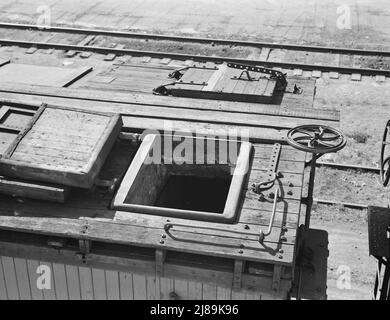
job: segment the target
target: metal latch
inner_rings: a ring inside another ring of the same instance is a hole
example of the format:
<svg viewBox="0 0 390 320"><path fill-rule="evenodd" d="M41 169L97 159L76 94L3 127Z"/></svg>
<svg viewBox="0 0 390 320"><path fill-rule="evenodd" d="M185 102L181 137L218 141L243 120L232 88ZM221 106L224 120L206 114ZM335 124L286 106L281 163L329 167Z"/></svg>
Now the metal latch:
<svg viewBox="0 0 390 320"><path fill-rule="evenodd" d="M281 149L281 144L277 143L275 144L274 144L270 160L269 167L267 173L267 179L261 182L252 184L252 191L253 191L258 194L261 194L261 192L269 189L272 188L277 178L278 178L282 175L277 170L279 162L280 155Z"/></svg>

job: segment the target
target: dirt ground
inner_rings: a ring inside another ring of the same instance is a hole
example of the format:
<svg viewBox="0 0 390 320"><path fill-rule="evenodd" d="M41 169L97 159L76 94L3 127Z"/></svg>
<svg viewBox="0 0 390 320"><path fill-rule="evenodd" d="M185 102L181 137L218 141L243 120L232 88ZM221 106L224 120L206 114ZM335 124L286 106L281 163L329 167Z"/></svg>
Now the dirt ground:
<svg viewBox="0 0 390 320"><path fill-rule="evenodd" d="M388 81L384 83L377 83L374 79L366 77L360 82L353 82L345 77L338 80L332 80L324 78L317 80L317 92L315 102L315 108L333 108L341 111L341 129L345 134L348 140L347 145L343 150L334 155L326 156L324 160L352 164L356 164L376 167L379 163L380 147L384 128L387 121L390 117L390 85ZM327 230L329 235L328 294L328 299L370 299L372 294L375 265L374 259L368 255L368 238L367 215L365 210L355 210L337 206L316 205L313 209L311 227ZM322 199L382 206L388 206L390 193L388 189L382 187L377 174L352 171L343 171L320 167L317 171L315 190L315 197ZM337 280L340 275L340 266L348 266L351 271L351 289L340 290L337 286Z"/></svg>

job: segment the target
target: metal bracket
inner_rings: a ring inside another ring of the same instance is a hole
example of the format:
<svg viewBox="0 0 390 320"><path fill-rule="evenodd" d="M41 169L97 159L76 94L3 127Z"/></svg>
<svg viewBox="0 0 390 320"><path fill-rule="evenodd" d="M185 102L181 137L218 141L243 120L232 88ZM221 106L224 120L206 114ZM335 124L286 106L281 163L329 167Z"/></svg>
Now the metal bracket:
<svg viewBox="0 0 390 320"><path fill-rule="evenodd" d="M269 189L272 188L277 178L278 178L282 175L277 171L281 150L281 146L279 143L275 143L273 148L270 159L269 166L267 173L267 179L264 181L258 183L254 183L252 186L252 191L253 191L258 194L262 193L261 192Z"/></svg>
<svg viewBox="0 0 390 320"><path fill-rule="evenodd" d="M259 77L252 77L249 73L249 71L245 69L246 70L244 70L240 73L239 77L235 76L231 77L231 79L245 80L248 81L257 81L261 78ZM243 74L244 74L248 77L246 79L242 78Z"/></svg>
<svg viewBox="0 0 390 320"><path fill-rule="evenodd" d="M107 188L110 192L113 192L115 189L117 185L119 180L116 178L114 178L110 180L100 179L95 179L95 183L94 181L95 186L103 188Z"/></svg>
<svg viewBox="0 0 390 320"><path fill-rule="evenodd" d="M67 240L63 238L49 238L47 242L47 245L55 249L63 249L66 244Z"/></svg>
<svg viewBox="0 0 390 320"><path fill-rule="evenodd" d="M79 239L79 246L80 252L82 255L86 255L86 254L90 253L91 249L92 242L89 240L87 240Z"/></svg>
<svg viewBox="0 0 390 320"><path fill-rule="evenodd" d="M175 70L168 75L169 78L172 78L178 80L183 76L183 73L181 71L187 70L190 67L183 67L185 68L177 69Z"/></svg>
<svg viewBox="0 0 390 320"><path fill-rule="evenodd" d="M315 162L322 156L325 154L312 154L312 156L310 160L305 161L305 168L311 166L313 158L315 158Z"/></svg>
<svg viewBox="0 0 390 320"><path fill-rule="evenodd" d="M200 82L198 83L193 81L185 82L181 80L180 80L175 84L181 84L192 85L207 86L208 83L206 82Z"/></svg>
<svg viewBox="0 0 390 320"><path fill-rule="evenodd" d="M165 87L176 84L176 82L172 82L164 85L161 85L153 89L153 94L158 95L168 95L170 94L170 90Z"/></svg>
<svg viewBox="0 0 390 320"><path fill-rule="evenodd" d="M275 79L277 83L276 86L276 90L280 91L284 91L285 90L287 86L287 82L286 75L280 71L269 68L248 65L233 63L228 63L227 66L231 68L242 69L244 69L248 71L252 71L262 73L269 74L271 79Z"/></svg>

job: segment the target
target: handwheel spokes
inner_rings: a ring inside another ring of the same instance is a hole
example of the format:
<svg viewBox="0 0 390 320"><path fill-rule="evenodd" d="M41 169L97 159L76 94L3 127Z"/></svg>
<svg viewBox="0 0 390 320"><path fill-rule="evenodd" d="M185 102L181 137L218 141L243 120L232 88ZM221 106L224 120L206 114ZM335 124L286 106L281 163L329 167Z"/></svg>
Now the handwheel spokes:
<svg viewBox="0 0 390 320"><path fill-rule="evenodd" d="M315 136L315 133L304 129L299 129L294 132L296 133L301 133L312 138L316 137Z"/></svg>
<svg viewBox="0 0 390 320"><path fill-rule="evenodd" d="M315 140L311 141L314 142L308 146L317 147L321 147L332 148L336 146L334 145L332 145L324 142L320 140Z"/></svg>
<svg viewBox="0 0 390 320"><path fill-rule="evenodd" d="M346 142L344 136L337 130L327 126L323 125L304 125L292 129L288 132L287 136L287 140L289 144L303 151L314 153L322 153L335 152L339 150L344 147Z"/></svg>

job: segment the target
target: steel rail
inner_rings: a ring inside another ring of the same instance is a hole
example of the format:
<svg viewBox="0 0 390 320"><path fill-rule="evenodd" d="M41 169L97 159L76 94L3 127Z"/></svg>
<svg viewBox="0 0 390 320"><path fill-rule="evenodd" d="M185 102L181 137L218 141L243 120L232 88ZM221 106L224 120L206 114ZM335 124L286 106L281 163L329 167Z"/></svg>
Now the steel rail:
<svg viewBox="0 0 390 320"><path fill-rule="evenodd" d="M362 75L381 75L390 77L390 70L363 68L343 67L324 65L318 65L298 63L280 62L275 62L259 60L253 60L238 58L215 56L194 55L188 54L168 52L150 51L130 49L125 49L104 47L88 46L34 41L4 39L0 39L0 44L5 45L25 47L35 47L39 49L52 49L82 51L87 51L105 54L111 53L118 55L125 55L148 56L159 58L163 57L167 58L183 60L206 61L218 63L227 62L254 65L262 65L266 67L278 67L288 69L300 69L310 71L317 70L325 72L337 72L347 74L358 73Z"/></svg>
<svg viewBox="0 0 390 320"><path fill-rule="evenodd" d="M285 49L299 51L306 51L330 53L336 54L363 55L390 57L390 51L386 51L366 49L361 49L333 47L293 44L286 44L243 40L227 39L214 38L194 37L177 36L146 33L139 33L124 31L119 31L103 29L96 29L56 26L44 27L32 24L24 24L0 22L0 28L4 28L28 30L35 30L51 32L56 32L80 34L93 35L98 35L125 38L135 38L155 40L162 40L182 42L187 42L229 45L239 46L262 47L278 49Z"/></svg>
<svg viewBox="0 0 390 320"><path fill-rule="evenodd" d="M328 167L341 170L351 170L371 172L379 173L380 171L380 169L376 167L372 167L355 165L343 164L339 163L325 162L319 162L321 161L317 162L317 166L322 167Z"/></svg>
<svg viewBox="0 0 390 320"><path fill-rule="evenodd" d="M320 199L313 198L313 203L319 204L332 205L338 205L343 207L347 207L349 208L363 210L368 208L368 205L361 204L357 203L341 202L337 201L332 201Z"/></svg>

